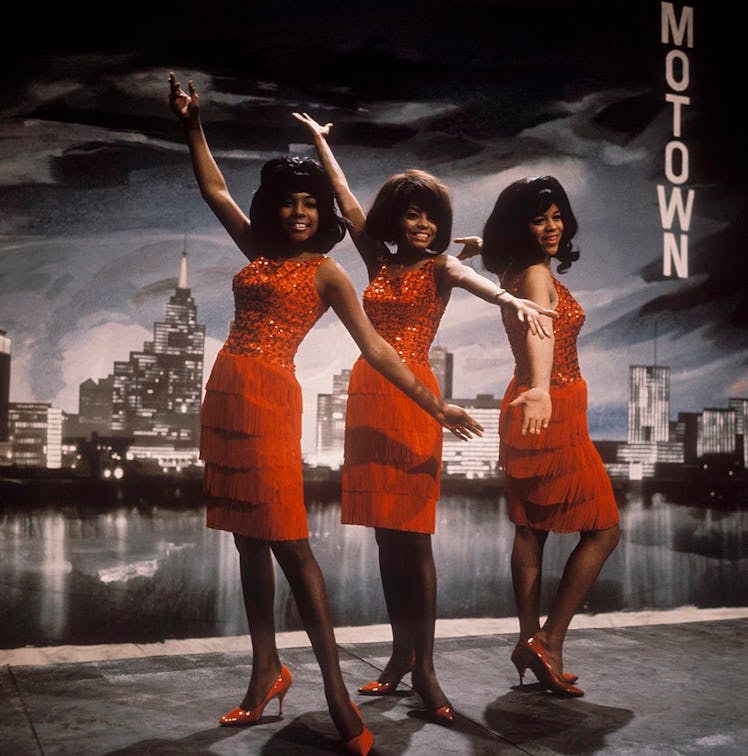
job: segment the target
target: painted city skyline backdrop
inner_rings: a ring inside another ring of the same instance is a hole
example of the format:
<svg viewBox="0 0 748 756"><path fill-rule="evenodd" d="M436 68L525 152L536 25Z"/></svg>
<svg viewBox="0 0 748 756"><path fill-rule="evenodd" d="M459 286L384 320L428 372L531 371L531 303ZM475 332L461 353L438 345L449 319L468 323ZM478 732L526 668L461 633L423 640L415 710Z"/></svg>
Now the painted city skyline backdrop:
<svg viewBox="0 0 748 756"><path fill-rule="evenodd" d="M0 326L12 341L11 401L46 401L68 412L77 412L79 383L107 376L114 364L147 341L177 280L182 250L189 254L189 284L206 331L205 379L232 317L231 276L246 263L198 195L180 128L167 106L167 72L194 80L200 94L207 136L236 200L247 207L263 161L280 153L313 154L303 128L290 115L299 109L335 124L330 142L365 208L388 175L410 166L437 174L450 188L455 208L453 236L480 233L500 189L518 176L555 174L567 188L580 224L580 260L563 279L588 313L579 343L581 367L590 387L590 426L593 438L625 439L628 365L670 365L673 410L698 411L748 394L748 306L742 230L746 200L736 126L711 84L723 71L722 48L729 48L706 8L697 7L689 106L683 108L682 141L689 149L691 186L697 189L688 235L689 277L663 277L663 231L656 186L664 183L664 153L674 133L660 35L660 3L596 6L572 2L551 3L539 18L534 3L486 2L470 6L441 2L393 6L399 22L394 32L389 6L353 9L344 19L323 5L304 18L303 35L292 32L276 7L258 5L246 19L228 13L235 26L183 25L164 44L157 16L149 30L90 45L78 34L59 42L42 33L13 61L0 105L0 201L4 209L0 242ZM454 353L454 394L501 396L511 374L512 361L497 309L457 290L448 306L437 342ZM297 356L297 373L305 394L304 450L313 452L316 396L331 391L333 375L353 365L359 351L331 312L308 335ZM362 292L366 282L364 267L347 237L333 252Z"/></svg>

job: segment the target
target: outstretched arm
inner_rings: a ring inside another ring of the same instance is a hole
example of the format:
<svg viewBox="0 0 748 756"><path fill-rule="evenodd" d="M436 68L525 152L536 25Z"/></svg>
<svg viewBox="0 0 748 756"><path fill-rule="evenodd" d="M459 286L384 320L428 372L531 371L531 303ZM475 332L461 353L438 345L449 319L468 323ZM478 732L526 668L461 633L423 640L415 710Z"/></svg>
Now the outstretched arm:
<svg viewBox="0 0 748 756"><path fill-rule="evenodd" d="M445 254L441 274L440 285L444 288L460 287L490 303L500 305L502 309L514 311L520 323L529 327L529 333L542 339L552 337L552 325L546 318L557 318L556 312L531 300L517 298L468 266L463 264L458 258ZM466 239L456 239L459 242L475 243L470 241L478 237L470 237Z"/></svg>
<svg viewBox="0 0 748 756"><path fill-rule="evenodd" d="M192 81L188 82L188 92L184 91L173 73L169 73L170 91L169 100L171 109L178 118L182 122L192 161L193 169L198 186L204 199L239 248L251 260L255 255L249 219L230 195L224 178L214 159L207 143L200 118L199 107L199 98Z"/></svg>
<svg viewBox="0 0 748 756"><path fill-rule="evenodd" d="M311 136L321 163L332 184L340 210L350 224L349 233L367 268L370 278L375 275L379 267L379 258L382 252L381 245L366 234L365 228L366 216L360 204L350 188L344 173L327 142L334 124L328 123L323 126L306 113L293 113L293 117L305 125Z"/></svg>
<svg viewBox="0 0 748 756"><path fill-rule="evenodd" d="M366 316L350 277L335 261L329 260L318 269L316 282L321 298L332 307L361 350L367 361L384 376L457 437L466 440L475 435L482 435L483 428L463 408L446 403L436 396L417 378L400 358L394 348L380 336Z"/></svg>

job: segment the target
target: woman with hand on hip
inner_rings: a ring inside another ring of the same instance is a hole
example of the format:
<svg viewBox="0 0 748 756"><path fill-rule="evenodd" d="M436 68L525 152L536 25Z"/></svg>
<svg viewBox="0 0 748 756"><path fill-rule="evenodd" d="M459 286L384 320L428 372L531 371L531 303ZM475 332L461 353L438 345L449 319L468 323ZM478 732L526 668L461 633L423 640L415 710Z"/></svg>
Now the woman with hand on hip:
<svg viewBox="0 0 748 756"><path fill-rule="evenodd" d="M277 696L280 708L291 683L291 673L280 662L274 634L274 555L288 581L322 673L326 698L332 718L348 752L366 754L374 740L350 699L342 679L324 580L310 547L302 488L301 425L301 391L294 372L294 356L302 339L327 308L331 306L373 365L439 422L464 439L480 429L463 409L444 404L419 382L367 320L349 276L325 254L344 236L346 224L335 212L333 190L317 162L283 157L266 162L247 217L231 196L209 148L200 121L198 96L191 82L186 93L172 74L170 78L170 107L184 127L196 180L203 197L249 263L233 279L235 314L229 334L213 365L201 414L201 457L205 462L208 526L232 532L239 554L242 588L252 645L252 672L242 703L219 719L221 725L251 725L259 720L267 703Z"/></svg>
<svg viewBox="0 0 748 756"><path fill-rule="evenodd" d="M578 677L563 672L563 644L571 620L619 540L619 514L609 479L587 429L587 385L581 374L577 356L577 337L586 315L567 288L552 274L552 261L557 260L559 273L565 272L580 255L571 245L578 226L566 193L556 178L545 176L520 179L501 192L485 225L481 255L485 268L499 276L502 285L511 292L557 310L559 316L553 325L554 337L542 341L531 336L511 319L502 318L515 359L515 373L503 399L500 421L500 463L505 471L510 517L516 528L511 560L513 583L520 627L520 639L511 656L522 680L528 666L548 690L561 695L582 696L584 691L573 684ZM549 532L579 532L579 541L566 564L546 621L540 626L540 602L543 547Z"/></svg>
<svg viewBox="0 0 748 756"><path fill-rule="evenodd" d="M372 370L364 355L353 366L348 391L342 499L342 522L373 527L379 550L379 567L393 638L392 654L379 678L359 689L360 694L381 696L394 693L401 678L408 672L431 720L449 725L456 715L437 679L433 661L437 584L431 537L434 532L436 505L440 491L442 430L429 416L395 396L393 389ZM396 350L418 378L435 391L439 389L427 356L453 288L461 288L490 303L499 305L538 336L545 335L538 314L554 315L550 310L512 296L452 256L443 253L451 241L452 209L448 191L435 177L423 171L409 170L388 179L380 190L369 213L365 216L327 142L332 124L322 126L305 113L293 115L307 127L349 226L351 236L366 266L370 282L364 294L364 308L377 330Z"/></svg>

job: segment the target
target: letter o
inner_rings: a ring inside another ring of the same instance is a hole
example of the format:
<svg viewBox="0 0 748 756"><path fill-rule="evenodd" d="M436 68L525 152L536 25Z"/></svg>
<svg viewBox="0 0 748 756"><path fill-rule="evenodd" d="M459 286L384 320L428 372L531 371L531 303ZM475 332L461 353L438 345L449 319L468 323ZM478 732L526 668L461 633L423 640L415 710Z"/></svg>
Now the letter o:
<svg viewBox="0 0 748 756"><path fill-rule="evenodd" d="M689 67L689 59L687 55L680 50L671 50L667 55L665 61L666 62L665 69L666 80L669 87L676 92L681 92L688 88L690 76ZM680 78L676 77L675 65L674 62L676 59L680 61Z"/></svg>
<svg viewBox="0 0 748 756"><path fill-rule="evenodd" d="M671 141L666 145L665 154L665 173L667 178L671 183L676 185L685 183L688 179L689 173L689 155L687 147L683 142L677 141ZM674 152L679 152L680 170L677 174L674 170Z"/></svg>

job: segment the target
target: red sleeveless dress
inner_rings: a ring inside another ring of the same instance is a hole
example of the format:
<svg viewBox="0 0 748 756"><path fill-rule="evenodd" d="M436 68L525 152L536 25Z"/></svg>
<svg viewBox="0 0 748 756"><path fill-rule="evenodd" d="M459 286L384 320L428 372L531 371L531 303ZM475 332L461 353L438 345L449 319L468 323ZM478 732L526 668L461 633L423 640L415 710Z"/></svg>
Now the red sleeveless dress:
<svg viewBox="0 0 748 756"><path fill-rule="evenodd" d="M439 497L443 431L441 425L360 357L352 368L347 401L344 461L342 479L341 519L343 523L426 533L434 533L436 504ZM363 293L364 309L378 332L393 346L415 375L438 396L438 384L429 364L428 353L447 303L438 295L434 275L435 257L419 268L391 278L384 265Z"/></svg>
<svg viewBox="0 0 748 756"><path fill-rule="evenodd" d="M271 260L263 257L257 258L235 275L233 281L235 313L228 338L218 354L206 386L206 395L202 406L200 454L205 463L204 485L207 496L207 526L264 540L294 540L308 537L302 477L301 432L302 394L295 373L294 357L301 341L326 309L319 296L314 283L317 270L326 258L321 256L303 261Z"/></svg>
<svg viewBox="0 0 748 756"><path fill-rule="evenodd" d="M510 315L501 314L516 364L514 376L503 398L500 419L500 466L505 470L510 519L516 524L556 532L571 532L606 529L619 522L619 514L610 481L601 459L590 438L587 423L587 385L580 371L577 352L577 338L585 319L584 311L565 286L553 278L558 298L558 317L553 323L555 339L550 390L552 405L552 415L549 428L538 435L521 436L522 407L509 408L509 403L520 393L529 388L529 365L524 332ZM502 283L512 293L517 295L519 280L513 275Z"/></svg>

